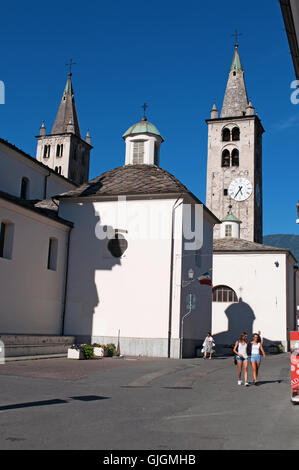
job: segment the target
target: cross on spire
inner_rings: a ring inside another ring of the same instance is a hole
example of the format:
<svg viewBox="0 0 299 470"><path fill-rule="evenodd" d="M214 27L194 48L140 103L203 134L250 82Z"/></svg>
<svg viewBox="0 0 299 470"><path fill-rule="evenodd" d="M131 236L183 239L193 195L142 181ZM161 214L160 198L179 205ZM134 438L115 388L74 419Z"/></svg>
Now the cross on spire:
<svg viewBox="0 0 299 470"><path fill-rule="evenodd" d="M144 109L144 113L143 120L146 120L146 114L145 116L146 110L148 107L147 103L145 103L140 107Z"/></svg>
<svg viewBox="0 0 299 470"><path fill-rule="evenodd" d="M239 33L237 29L236 29L234 33L235 34L230 35L235 37L235 46L238 46L238 41L239 37L243 34L241 33Z"/></svg>
<svg viewBox="0 0 299 470"><path fill-rule="evenodd" d="M71 62L64 65L69 66L69 76L73 75L72 74L72 66L76 64L76 63L72 61L72 57L70 60L70 61Z"/></svg>

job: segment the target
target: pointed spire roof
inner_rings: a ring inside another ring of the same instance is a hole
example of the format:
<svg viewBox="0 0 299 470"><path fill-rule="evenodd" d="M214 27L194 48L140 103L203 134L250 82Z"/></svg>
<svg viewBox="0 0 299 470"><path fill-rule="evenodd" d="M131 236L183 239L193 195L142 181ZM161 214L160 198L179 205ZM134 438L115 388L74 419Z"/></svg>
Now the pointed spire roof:
<svg viewBox="0 0 299 470"><path fill-rule="evenodd" d="M231 67L230 71L237 70L243 71L239 54L238 49L238 44L235 44L235 49L232 63Z"/></svg>
<svg viewBox="0 0 299 470"><path fill-rule="evenodd" d="M63 134L68 132L69 124L72 123L73 129L74 134L81 138L80 129L76 110L73 87L71 79L72 73L68 73L68 78L63 94L61 101L54 124L52 129L51 134Z"/></svg>
<svg viewBox="0 0 299 470"><path fill-rule="evenodd" d="M221 117L234 117L241 116L245 115L248 104L248 99L246 87L244 79L244 70L243 70L238 50L238 44L235 44L235 47L233 59L230 70L221 113Z"/></svg>

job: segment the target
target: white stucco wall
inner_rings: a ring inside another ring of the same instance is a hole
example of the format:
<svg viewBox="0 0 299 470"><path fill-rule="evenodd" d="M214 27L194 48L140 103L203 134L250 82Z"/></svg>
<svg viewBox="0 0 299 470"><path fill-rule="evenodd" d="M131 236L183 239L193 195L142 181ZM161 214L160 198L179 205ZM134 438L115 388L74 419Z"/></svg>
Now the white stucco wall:
<svg viewBox="0 0 299 470"><path fill-rule="evenodd" d="M127 201L131 220L115 222L117 202L88 202L81 204L62 201L60 207L60 217L66 217L74 222L75 228L71 234L69 274L66 319L66 334L87 335L94 337L116 337L119 329L122 338L155 338L167 340L168 332L170 273L170 252L171 208L174 201L168 200ZM128 242L128 249L121 258L114 258L107 248L107 239L99 240L95 235L95 227L98 222L102 225L129 231L123 234ZM166 232L166 239L151 239L150 234L156 223L153 218L158 210ZM142 238L138 237L137 232L145 229Z"/></svg>
<svg viewBox="0 0 299 470"><path fill-rule="evenodd" d="M214 286L225 285L233 289L238 297L240 303L212 302L212 332L220 344L230 344L234 342L242 331L246 331L250 334L259 330L268 342L281 341L285 346L288 338L287 327L287 318L291 318L291 312L287 310L292 306L293 298L292 277L289 277L289 286L287 286L287 272L291 270L287 254L281 253L253 253L219 254L215 253L213 262ZM231 322L227 321L229 315ZM274 265L278 262L279 266Z"/></svg>
<svg viewBox="0 0 299 470"><path fill-rule="evenodd" d="M174 229L175 233L174 249L171 336L171 357L178 357L179 349L181 302L182 239L182 206L180 200L170 199L136 200L127 201L129 218L116 222L115 217L117 202L111 201L103 202L87 200L83 203L61 200L59 216L73 220L75 227L71 234L69 274L65 333L89 337L91 341L115 341L120 330L122 353L130 353L167 356L169 320L171 250L171 231L172 209L175 203ZM128 247L122 258L114 258L107 249L107 240L99 240L95 235L95 225L106 226L120 229L128 242ZM165 229L154 238L153 233L162 225ZM211 228L209 234L211 240L212 234Z"/></svg>
<svg viewBox="0 0 299 470"><path fill-rule="evenodd" d="M29 179L29 194L28 199L44 199L45 176L49 174L48 168L41 166L16 150L10 148L4 144L0 142L0 190L20 198L22 177L25 177ZM75 185L68 181L52 173L47 179L47 198L75 188Z"/></svg>
<svg viewBox="0 0 299 470"><path fill-rule="evenodd" d="M198 284L197 278L204 273L208 271L212 279L213 224L210 216L203 210L203 242L202 247L198 250L191 251L187 250L183 250L182 273L183 280L188 281L188 270L193 268L195 281L182 288L181 301L181 317L188 311L186 307L186 298L188 294L192 294L196 296L195 307L191 314L184 321L184 348L185 354L190 356L195 354L195 347L200 345L205 337L208 331L211 331L212 324L211 297L212 288L210 286ZM181 321L177 324L181 327Z"/></svg>
<svg viewBox="0 0 299 470"><path fill-rule="evenodd" d="M6 201L0 198L0 222L8 221L14 224L14 230L12 254L12 259L0 258L0 296L1 300L0 315L0 333L29 334L61 334L65 275L66 244L69 228L45 217ZM55 237L58 241L57 270L53 271L47 269L49 237Z"/></svg>

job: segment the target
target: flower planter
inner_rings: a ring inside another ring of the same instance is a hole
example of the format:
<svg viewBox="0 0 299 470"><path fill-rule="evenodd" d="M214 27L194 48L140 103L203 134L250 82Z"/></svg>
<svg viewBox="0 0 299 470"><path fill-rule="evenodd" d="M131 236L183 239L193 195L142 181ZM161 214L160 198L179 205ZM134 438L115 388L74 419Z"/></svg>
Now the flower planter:
<svg viewBox="0 0 299 470"><path fill-rule="evenodd" d="M94 356L98 358L102 358L104 355L104 348L100 347L94 347Z"/></svg>
<svg viewBox="0 0 299 470"><path fill-rule="evenodd" d="M68 353L67 358L70 359L84 359L84 355L82 351L79 348L78 350L76 349L68 348Z"/></svg>

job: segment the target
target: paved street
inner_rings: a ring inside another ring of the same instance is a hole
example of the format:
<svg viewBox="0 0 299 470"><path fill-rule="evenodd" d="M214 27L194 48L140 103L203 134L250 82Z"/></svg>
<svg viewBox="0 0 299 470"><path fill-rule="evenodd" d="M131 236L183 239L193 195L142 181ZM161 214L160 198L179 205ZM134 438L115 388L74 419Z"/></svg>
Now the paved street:
<svg viewBox="0 0 299 470"><path fill-rule="evenodd" d="M290 404L289 366L289 354L268 356L261 366L260 386L237 387L237 370L232 357L204 361L200 358L183 360L151 359L124 359L108 358L90 361L73 361L63 358L10 362L0 366L0 386L1 392L0 415L0 449L118 449L122 450L145 449L169 450L238 449L299 449L299 407Z"/></svg>

